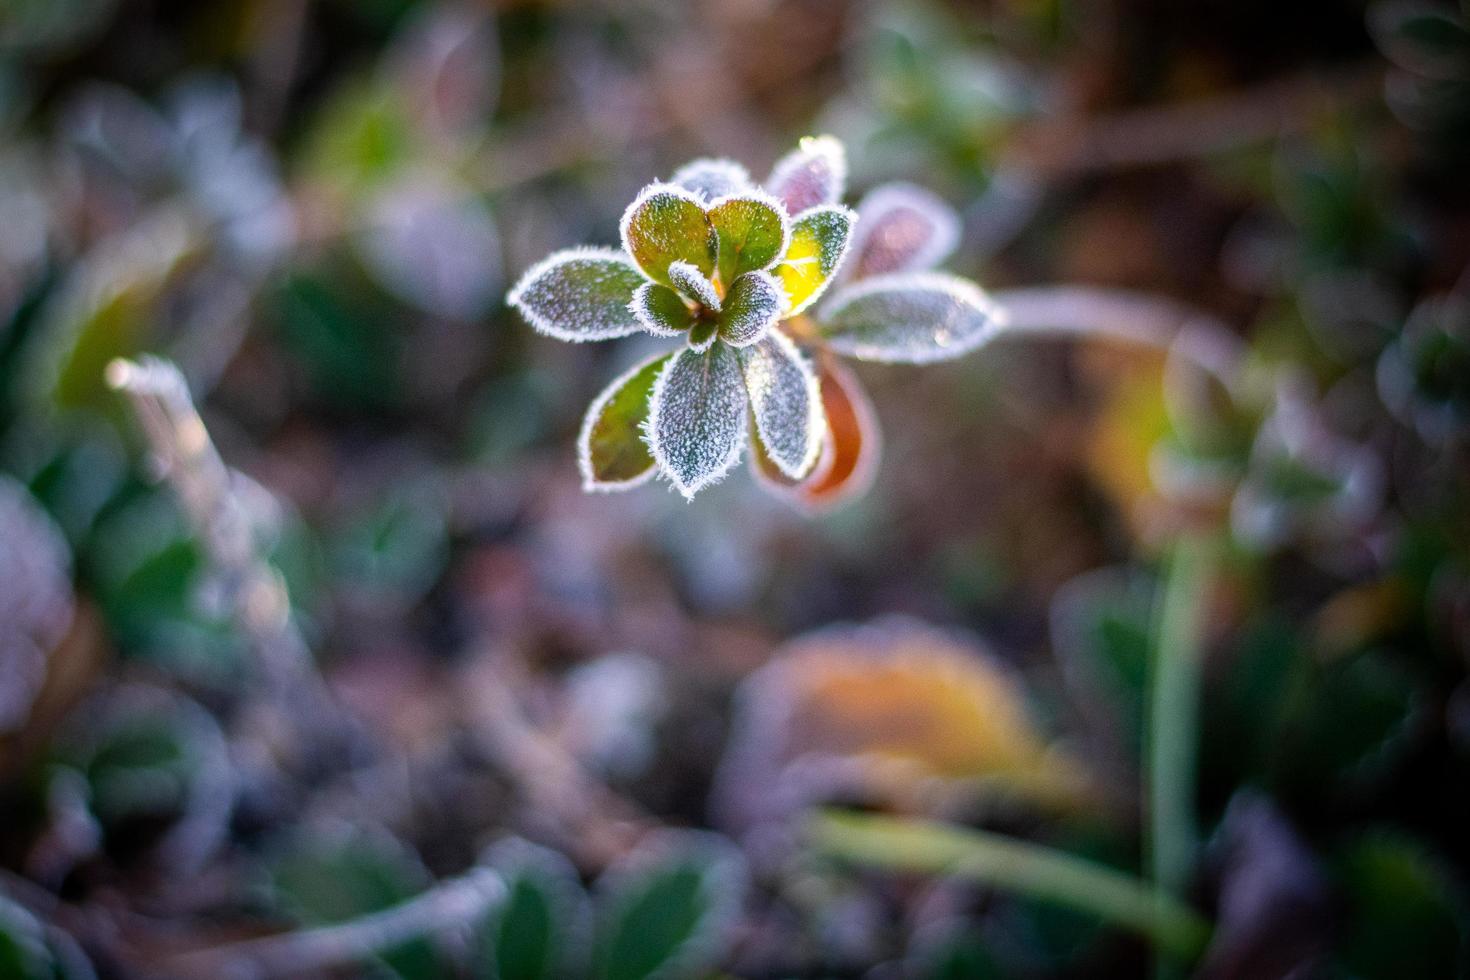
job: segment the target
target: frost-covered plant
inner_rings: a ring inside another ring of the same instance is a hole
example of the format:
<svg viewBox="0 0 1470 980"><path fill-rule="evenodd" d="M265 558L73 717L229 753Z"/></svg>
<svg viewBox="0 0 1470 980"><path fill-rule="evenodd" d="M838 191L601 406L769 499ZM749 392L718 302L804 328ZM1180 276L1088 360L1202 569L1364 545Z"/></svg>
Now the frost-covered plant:
<svg viewBox="0 0 1470 980"><path fill-rule="evenodd" d="M873 190L855 212L841 204L847 167L843 146L831 137L806 138L758 187L737 162L699 159L644 189L622 215L622 249L578 248L555 253L526 272L508 299L539 332L578 343L645 332L686 341L681 348L646 359L615 380L590 406L578 442L585 488L603 491L633 487L662 472L686 498L719 479L737 463L748 438L760 476L808 504L824 504L861 489L878 447L867 398L833 355L876 361L920 363L959 356L989 339L1003 317L975 283L930 270L951 252L958 240L959 220L942 202L918 188L896 183Z"/></svg>

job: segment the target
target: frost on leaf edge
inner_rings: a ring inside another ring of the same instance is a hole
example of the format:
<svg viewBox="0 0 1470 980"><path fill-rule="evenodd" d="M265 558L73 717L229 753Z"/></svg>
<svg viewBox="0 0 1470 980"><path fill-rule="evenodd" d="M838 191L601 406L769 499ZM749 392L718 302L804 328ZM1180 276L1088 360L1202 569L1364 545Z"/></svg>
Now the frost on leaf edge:
<svg viewBox="0 0 1470 980"><path fill-rule="evenodd" d="M852 250L852 244L860 216L857 211L839 203L818 204L803 210L791 219L792 230L804 219L818 212L830 211L844 214L848 220L848 233L840 254L830 273L800 305L788 308L786 316L791 317L804 313L812 308L838 280ZM778 267L786 261L784 256L773 268Z"/></svg>
<svg viewBox="0 0 1470 980"><path fill-rule="evenodd" d="M667 457L659 443L656 433L668 376L681 356L705 357L709 348L702 351L687 347L677 351L669 358L669 362L659 373L650 396L650 410L644 425L645 440L655 461L657 471L669 479L671 486L691 502L697 492L724 479L740 460L745 444L749 437L748 424L748 396L744 389L743 370L740 377L741 391L746 397L747 409L739 413L739 431L724 459L703 478L686 487L669 467ZM737 354L737 371L740 371Z"/></svg>
<svg viewBox="0 0 1470 980"><path fill-rule="evenodd" d="M890 273L871 277L840 287L824 304L817 317L825 340L838 353L871 363L925 364L954 359L974 351L994 339L1009 323L1009 317L1003 307L998 304L974 281L949 273L924 271L920 272ZM842 306L878 292L912 290L937 290L971 306L991 320L991 328L980 332L963 344L899 358L856 353L839 338L826 333L829 320Z"/></svg>
<svg viewBox="0 0 1470 980"><path fill-rule="evenodd" d="M670 281L674 283L674 289L717 313L722 307L720 297L713 284L696 266L683 260L676 260L670 263L669 272ZM680 267L678 275L688 281L688 287L682 285L675 277L675 267Z"/></svg>
<svg viewBox="0 0 1470 980"><path fill-rule="evenodd" d="M813 156L824 156L831 164L834 185L829 199L824 204L838 204L845 194L849 170L845 144L835 136L827 133L799 140L797 149L790 151L777 160L762 187L773 188L789 176L790 172L803 164L806 158Z"/></svg>
<svg viewBox="0 0 1470 980"><path fill-rule="evenodd" d="M649 280L639 285L634 291L627 307L638 322L641 329L653 336L660 337L680 337L685 335L686 329L666 328L657 321L652 313L649 298L655 289L668 289L673 292L671 288Z"/></svg>
<svg viewBox="0 0 1470 980"><path fill-rule="evenodd" d="M780 263L790 245L791 235L794 220L783 202L776 196L760 187L752 187L744 191L735 192L719 197L709 202L705 209L707 215L719 206L732 201L751 201L765 205L773 209L780 216L782 232L781 241L773 259L765 265L754 271L770 270ZM716 267L718 269L719 257L717 248Z"/></svg>
<svg viewBox="0 0 1470 980"><path fill-rule="evenodd" d="M859 216L880 206L879 217L865 221L865 235L852 234L850 246L852 253L859 255L868 238L879 225L879 218L898 206L905 206L926 216L934 227L935 233L904 266L879 275L919 272L931 270L952 255L962 239L963 225L959 214L949 203L929 189L908 181L892 181L873 188L859 201L856 210ZM849 271L856 272L856 266L850 266Z"/></svg>
<svg viewBox="0 0 1470 980"><path fill-rule="evenodd" d="M637 487L651 480L660 468L657 459L644 471L631 479L623 481L606 481L597 479L592 468L590 440L593 427L605 406L618 391L651 364L663 358L672 358L671 352L661 352L641 360L609 382L590 404L584 416L577 439L578 466L584 492L608 493L619 492ZM646 431L641 436L646 445L648 440ZM650 391L650 418L653 395Z"/></svg>
<svg viewBox="0 0 1470 980"><path fill-rule="evenodd" d="M821 453L828 423L822 399L819 379L813 365L800 351L794 342L780 330L771 330L761 339L768 339L775 343L789 359L797 365L802 374L808 397L808 420L807 443L800 465L796 471L789 470L770 451L771 441L766 435L749 390L743 349L740 362L742 378L750 408L747 414L753 417L756 423L754 437L760 440L765 454L786 477L799 482L810 475Z"/></svg>
<svg viewBox="0 0 1470 980"><path fill-rule="evenodd" d="M538 332L556 339L574 343L592 342L628 336L639 331L641 325L636 323L627 328L603 333L582 333L570 332L558 327L522 302L524 293L534 281L556 266L574 259L585 258L614 261L627 266L642 277L642 272L625 252L612 247L583 245L566 248L552 253L527 269L506 296L507 305L513 308Z"/></svg>
<svg viewBox="0 0 1470 980"><path fill-rule="evenodd" d="M623 250L634 267L646 278L653 280L633 257L634 252L630 245L628 235L632 220L639 207L656 194L666 193L694 204L706 213L706 223L708 227L708 218L704 200L699 194L674 183L656 181L643 187L635 198L625 209L619 222L619 235Z"/></svg>
<svg viewBox="0 0 1470 980"><path fill-rule="evenodd" d="M679 167L671 174L667 182L682 187L702 197L700 192L685 186L684 181L690 179L690 175L701 168L710 171L722 172L736 185L747 189L756 188L747 168L742 164L730 158L718 157L700 157L689 161Z"/></svg>
<svg viewBox="0 0 1470 980"><path fill-rule="evenodd" d="M720 340L733 349L742 350L751 346L764 337L776 333L776 325L789 316L790 298L781 279L768 270L754 270L742 274L737 280L752 277L765 281L774 291L776 298L776 305L768 321L749 337L740 342L733 341L724 335L722 322L717 333Z"/></svg>

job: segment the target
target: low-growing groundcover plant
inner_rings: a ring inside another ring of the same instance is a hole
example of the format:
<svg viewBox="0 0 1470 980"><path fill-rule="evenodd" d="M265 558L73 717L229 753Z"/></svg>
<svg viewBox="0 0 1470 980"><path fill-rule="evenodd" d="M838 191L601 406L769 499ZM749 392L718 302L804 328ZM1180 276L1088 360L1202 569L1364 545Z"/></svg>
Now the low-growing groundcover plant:
<svg viewBox="0 0 1470 980"><path fill-rule="evenodd" d="M853 211L842 204L847 169L844 147L834 137L802 139L798 149L779 160L762 186L752 182L745 168L731 160L698 159L643 189L622 216L622 249L581 247L557 252L527 271L508 299L540 333L575 342L615 338L642 332L685 341L682 347L644 360L613 381L590 405L579 438L579 459L586 490L628 489L661 474L687 497L720 479L738 462L748 438L762 481L810 505L828 504L862 490L877 453L876 432L865 394L833 354L881 362L921 363L960 356L985 342L1004 321L1003 313L973 281L930 270L950 254L958 240L958 218L932 194L903 183L878 187Z"/></svg>

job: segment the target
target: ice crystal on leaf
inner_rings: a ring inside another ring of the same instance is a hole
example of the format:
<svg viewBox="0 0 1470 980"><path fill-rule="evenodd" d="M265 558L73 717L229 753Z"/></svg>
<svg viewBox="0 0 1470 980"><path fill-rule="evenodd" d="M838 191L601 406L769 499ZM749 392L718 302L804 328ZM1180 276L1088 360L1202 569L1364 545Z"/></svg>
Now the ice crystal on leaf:
<svg viewBox="0 0 1470 980"><path fill-rule="evenodd" d="M738 461L748 439L760 483L809 510L829 507L867 488L881 443L870 404L855 376L836 362L835 353L875 361L919 363L955 357L985 343L1004 323L1004 315L973 282L929 270L953 251L959 239L959 219L934 195L907 184L873 188L855 212L841 204L848 168L840 142L826 136L801 140L799 148L777 162L764 186L755 186L743 165L709 157L679 167L668 181L649 184L628 207L620 224L622 249L582 248L560 251L527 270L508 299L539 332L571 342L615 338L641 331L660 337L685 339L682 348L642 361L609 385L588 410L579 438L579 462L586 490L624 490L660 474L687 497L722 478Z"/></svg>

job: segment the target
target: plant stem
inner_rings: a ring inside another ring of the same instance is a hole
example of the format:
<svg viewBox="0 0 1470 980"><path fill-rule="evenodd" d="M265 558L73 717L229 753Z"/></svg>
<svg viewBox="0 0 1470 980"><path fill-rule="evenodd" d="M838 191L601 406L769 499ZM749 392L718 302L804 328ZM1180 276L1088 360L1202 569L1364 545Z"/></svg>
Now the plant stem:
<svg viewBox="0 0 1470 980"><path fill-rule="evenodd" d="M1190 907L1129 875L1061 851L992 833L931 822L824 810L813 818L807 831L817 847L832 856L862 864L916 873L953 875L1091 913L1148 937L1159 950L1186 961L1198 955L1209 938L1210 925Z"/></svg>
<svg viewBox="0 0 1470 980"><path fill-rule="evenodd" d="M1150 681L1147 734L1148 814L1148 849L1152 879L1160 897L1175 901L1187 886L1193 864L1198 837L1194 809L1204 617L1212 562L1210 542L1188 533L1178 540L1169 561L1163 596L1158 613Z"/></svg>

